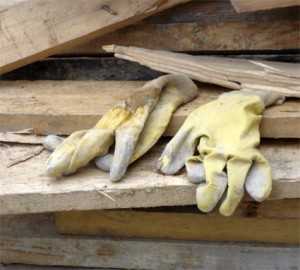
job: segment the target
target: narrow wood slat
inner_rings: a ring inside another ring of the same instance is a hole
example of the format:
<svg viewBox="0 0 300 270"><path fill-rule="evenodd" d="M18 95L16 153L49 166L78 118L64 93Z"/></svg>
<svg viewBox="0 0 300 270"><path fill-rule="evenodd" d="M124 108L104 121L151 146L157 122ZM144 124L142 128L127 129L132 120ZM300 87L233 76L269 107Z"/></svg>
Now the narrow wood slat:
<svg viewBox="0 0 300 270"><path fill-rule="evenodd" d="M160 240L156 239L139 239L88 237L63 236L56 233L52 215L40 215L6 216L1 219L1 254L0 261L4 263L22 263L40 265L49 265L93 267L136 269L163 269L167 270L182 269L190 270L219 269L242 269L251 267L253 269L297 269L299 262L298 258L299 248L294 245L263 244L251 243L232 243Z"/></svg>
<svg viewBox="0 0 300 270"><path fill-rule="evenodd" d="M146 82L138 81L30 81L1 81L0 104L0 131L11 131L29 128L34 128L44 134L69 134L78 130L91 128L108 109L122 101L131 94L138 90ZM300 113L298 100L289 100L280 106L273 106L265 110L260 128L262 137L281 138L300 138ZM165 133L166 136L173 136L190 113L199 106L215 99L222 93L227 90L218 86L199 84L199 95L195 100L181 107L175 112Z"/></svg>
<svg viewBox="0 0 300 270"><path fill-rule="evenodd" d="M300 64L260 61L253 61L245 59L235 59L223 57L201 56L196 56L159 50L149 50L144 48L134 47L127 47L112 45L108 45L103 47L108 52L114 52L116 57L136 62L149 67L152 69L164 72L185 74L193 79L203 82L215 84L228 88L246 90L250 88L253 90L270 91L278 92L288 97L300 97L300 76L298 71L300 67Z"/></svg>
<svg viewBox="0 0 300 270"><path fill-rule="evenodd" d="M0 38L0 65L1 73L7 72L63 50L87 41L138 21L145 17L180 3L186 2L189 0L174 0L170 1L154 0L132 1L124 0L120 2L116 1L108 2L104 0L90 0L88 4L85 0L79 0L75 1L69 0L62 1L58 0L30 0L3 10L0 14L1 25Z"/></svg>
<svg viewBox="0 0 300 270"><path fill-rule="evenodd" d="M50 153L45 151L13 166L7 167L14 159L18 159L33 150L31 145L20 145L2 146L0 153L0 167L1 175L0 188L1 214L39 213L44 212L76 210L110 209L184 205L196 205L195 196L197 186L188 181L184 170L173 176L163 175L156 171L157 161L167 143L163 139L144 156L130 166L122 182L114 183L110 182L108 174L97 169L92 165L84 167L75 174L57 179L48 177L45 172L45 164ZM270 199L277 200L288 198L299 198L300 178L300 149L298 141L292 142L285 141L281 143L265 143L260 146L260 150L272 166L273 186ZM246 195L245 200L250 200Z"/></svg>
<svg viewBox="0 0 300 270"><path fill-rule="evenodd" d="M102 211L74 211L60 212L56 213L56 226L59 233L79 235L97 235L99 236L156 238L184 240L215 241L247 242L252 241L271 243L298 244L300 239L299 232L300 220L291 218L261 218L232 216L228 218L219 216L211 217L207 215L198 213L172 212L168 212L124 210L106 210ZM295 211L299 211L299 200L297 200L298 206Z"/></svg>

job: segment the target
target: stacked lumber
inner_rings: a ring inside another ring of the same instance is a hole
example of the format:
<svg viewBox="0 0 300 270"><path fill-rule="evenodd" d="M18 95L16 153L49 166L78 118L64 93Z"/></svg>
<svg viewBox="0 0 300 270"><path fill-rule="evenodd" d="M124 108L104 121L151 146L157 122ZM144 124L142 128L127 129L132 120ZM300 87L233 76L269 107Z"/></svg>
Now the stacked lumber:
<svg viewBox="0 0 300 270"><path fill-rule="evenodd" d="M6 216L1 218L1 262L6 263L20 263L41 265L41 268L23 265L19 268L14 265L4 266L3 270L41 270L84 269L81 267L96 267L96 269L144 269L154 270L161 269L169 270L180 269L192 270L207 269L254 269L297 269L299 264L299 249L294 245L281 245L269 243L267 245L254 243L226 243L202 241L194 241L163 239L114 238L106 237L63 235L58 234L55 230L55 224L53 215L49 214ZM149 226L155 229L155 221L151 220ZM173 231L177 230L179 224L172 224ZM54 267L55 266L77 266L76 268ZM116 216L115 220L126 220L121 216ZM120 228L126 228L126 224L119 223ZM220 226L218 226L215 233L218 234ZM43 265L54 265L50 268ZM197 227L201 229L201 222Z"/></svg>
<svg viewBox="0 0 300 270"><path fill-rule="evenodd" d="M17 0L10 1L0 0L1 37L4 41L0 56L10 61L3 63L2 73L55 53L61 53L64 57L46 59L3 75L12 81L1 81L0 102L0 195L1 235L0 262L10 264L52 265L56 270L66 266L141 269L208 269L212 268L239 269L296 269L299 264L299 229L300 149L299 145L300 127L299 100L290 98L280 106L273 106L264 110L260 131L263 138L259 149L272 166L273 189L269 199L261 203L255 202L246 194L233 216L226 218L219 214L218 207L209 214L202 213L196 208L195 191L197 186L188 181L184 169L172 176L160 174L157 170L157 161L169 140L168 136L174 136L188 115L196 108L215 99L229 89L257 89L282 92L289 97L299 97L299 72L294 65L265 62L260 59L289 59L296 62L295 50L299 47L299 17L297 9L287 8L248 14L236 14L230 0L195 0L139 21L135 21L187 0L169 1L155 0L113 1L91 0L88 6L83 1ZM134 63L113 58L101 48L104 44L118 44L125 46L133 45L153 49L188 52L199 55L243 52L252 56L253 61L196 56L176 56L176 61L166 53L160 54L132 54L117 52L122 58L144 63L164 72L186 72L197 81L200 93L194 101L181 107L175 112L163 138L145 155L130 166L124 179L118 183L110 182L108 174L99 170L91 163L68 177L52 178L46 175L44 166L51 153L43 148L42 143L45 134L69 135L74 131L91 128L107 110L139 89L146 82L129 80L150 80L162 74ZM45 269L37 267L8 265L3 269ZM103 81L103 73L108 78L122 81ZM98 56L83 59L75 56ZM134 24L108 34L130 23ZM52 81L39 81L43 77ZM287 53L277 54L276 49ZM19 11L19 17L11 15ZM87 43L70 48L83 42Z"/></svg>
<svg viewBox="0 0 300 270"><path fill-rule="evenodd" d="M193 56L186 54L175 53L166 51L152 50L134 47L127 47L112 45L102 47L106 52L114 52L116 57L140 63L156 70L168 73L179 73L187 75L193 79L222 86L230 89L272 91L279 92L290 97L300 97L300 64L263 61L258 61L208 56Z"/></svg>

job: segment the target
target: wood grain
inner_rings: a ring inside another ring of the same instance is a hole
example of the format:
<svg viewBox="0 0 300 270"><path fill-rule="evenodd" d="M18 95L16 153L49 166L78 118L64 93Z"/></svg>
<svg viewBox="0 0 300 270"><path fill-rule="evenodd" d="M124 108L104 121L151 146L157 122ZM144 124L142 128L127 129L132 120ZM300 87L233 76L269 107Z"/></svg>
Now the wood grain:
<svg viewBox="0 0 300 270"><path fill-rule="evenodd" d="M138 91L145 81L1 81L0 104L0 131L10 131L28 128L33 128L44 134L69 134L75 131L92 127L108 109L117 104L123 100L135 91ZM280 106L273 106L265 110L261 126L261 136L275 138L300 138L300 119L299 104L298 100L289 100ZM199 106L215 99L222 93L227 90L218 86L199 84L199 95L194 101L181 107L175 112L169 125L164 136L173 136L190 113Z"/></svg>
<svg viewBox="0 0 300 270"><path fill-rule="evenodd" d="M157 161L167 143L163 139L144 156L130 166L123 180L117 183L110 182L108 174L97 169L92 165L86 166L73 175L56 179L47 176L45 172L45 163L50 154L46 150L31 159L8 168L6 166L13 158L18 156L22 153L26 153L35 146L21 145L10 145L10 147L0 147L0 169L1 173L0 190L1 214L33 213L76 210L110 209L184 205L196 205L195 194L197 185L190 183L186 178L184 169L174 176L169 176L158 173L156 167ZM260 146L261 151L272 167L273 187L270 200L278 200L286 198L299 198L300 178L300 147L298 141L292 142L285 141L281 143L265 143ZM245 196L245 200L251 199Z"/></svg>
<svg viewBox="0 0 300 270"><path fill-rule="evenodd" d="M182 53L177 53L161 50L149 50L144 48L128 46L128 47L112 45L102 46L108 52L114 52L115 57L139 63L152 69L164 72L184 74L195 80L225 87L230 89L260 91L268 91L277 92L288 97L300 97L300 76L299 72L300 64L265 61L256 61L244 59L237 59L224 57L204 56L198 56Z"/></svg>
<svg viewBox="0 0 300 270"><path fill-rule="evenodd" d="M191 270L220 269L243 269L251 267L253 269L297 269L299 262L298 258L299 248L294 245L263 244L253 243L229 243L197 241L180 241L148 239L105 238L92 236L78 237L74 236L60 235L55 232L54 220L51 214L37 215L6 216L1 218L1 263L22 263L40 265L51 265L104 268L147 269L163 269L167 270L182 269Z"/></svg>
<svg viewBox="0 0 300 270"><path fill-rule="evenodd" d="M239 12L250 12L262 10L273 9L285 7L294 6L299 6L300 4L299 0L262 0L264 1L258 0L252 0L248 1L238 0L231 0L231 2L238 13Z"/></svg>
<svg viewBox="0 0 300 270"><path fill-rule="evenodd" d="M237 14L229 0L194 0L192 1L172 8L147 18L140 23L132 25L72 48L63 52L66 54L78 54L82 55L89 54L103 54L102 45L115 44L125 46L135 46L161 50L203 53L209 54L221 52L240 51L253 51L266 50L270 52L277 50L287 50L299 48L300 40L299 25L299 8L295 7L249 13L243 13Z"/></svg>
<svg viewBox="0 0 300 270"><path fill-rule="evenodd" d="M56 226L59 233L78 235L91 235L120 237L157 238L183 240L244 242L255 241L269 243L298 244L300 240L299 231L300 219L296 218L249 218L234 216L229 218L218 216L211 217L207 215L195 212L191 213L180 212L133 210L105 210L101 211L77 211L59 212L55 214L56 222ZM296 200L298 207L294 210L300 212L299 200ZM284 206L284 200L280 203Z"/></svg>
<svg viewBox="0 0 300 270"><path fill-rule="evenodd" d="M94 38L108 33L117 29L138 21L145 17L180 3L187 2L188 0L171 0L164 1L160 0L132 1L126 0L119 2L115 1L95 0L90 0L88 6L84 0L79 0L75 1L69 0L62 1L58 0L30 0L3 10L0 14L1 25L0 38L0 65L1 73L4 73L56 53Z"/></svg>

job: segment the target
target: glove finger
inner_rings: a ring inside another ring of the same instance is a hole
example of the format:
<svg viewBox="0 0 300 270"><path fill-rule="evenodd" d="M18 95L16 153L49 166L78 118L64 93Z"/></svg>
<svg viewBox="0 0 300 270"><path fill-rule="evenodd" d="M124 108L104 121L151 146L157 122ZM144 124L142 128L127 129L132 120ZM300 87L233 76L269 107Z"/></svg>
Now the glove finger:
<svg viewBox="0 0 300 270"><path fill-rule="evenodd" d="M162 173L167 174L174 174L181 169L184 165L187 159L194 154L196 147L197 140L197 136L192 132L192 127L187 127L186 128L184 124L177 133L167 145L158 161L158 168Z"/></svg>
<svg viewBox="0 0 300 270"><path fill-rule="evenodd" d="M206 183L200 184L196 191L196 197L197 205L200 210L204 212L208 212L212 211L215 206L218 202L222 196L226 188L227 184L227 176L224 170L226 163L226 157L221 154L216 152L213 152L205 156L203 161L206 179Z"/></svg>
<svg viewBox="0 0 300 270"><path fill-rule="evenodd" d="M187 171L187 177L189 181L193 183L198 184L205 181L205 174L203 162L202 158L199 156L193 156L187 160L185 164Z"/></svg>
<svg viewBox="0 0 300 270"><path fill-rule="evenodd" d="M116 130L116 139L115 150L111 166L110 173L110 179L115 182L120 180L124 175L127 169L130 160L135 148L137 141L147 119L149 115L150 111L149 106L144 106L137 109L135 113L130 120Z"/></svg>
<svg viewBox="0 0 300 270"><path fill-rule="evenodd" d="M260 202L264 200L270 195L272 188L272 178L271 169L267 161L261 154L262 153L257 152L256 158L255 158L246 178L245 186L247 191L251 197L255 200Z"/></svg>
<svg viewBox="0 0 300 270"><path fill-rule="evenodd" d="M159 139L161 137L170 121L174 109L170 103L165 104L170 101L169 97L166 93L162 93L161 97L156 107L150 114L146 121L144 126L139 136L135 146L134 150L130 159L129 164L130 164L146 153ZM113 159L113 155L107 155L97 158L95 161L96 166L100 169L106 171L110 171ZM118 143L119 141L117 138L116 140ZM120 131L120 137L122 134Z"/></svg>
<svg viewBox="0 0 300 270"><path fill-rule="evenodd" d="M108 153L108 154L101 156L97 157L95 160L95 164L100 170L108 172L110 171L114 155L112 154L114 153Z"/></svg>
<svg viewBox="0 0 300 270"><path fill-rule="evenodd" d="M111 130L98 130L92 129L87 131L85 135L78 141L76 149L73 154L68 168L64 173L65 175L73 173L79 168L84 166L88 164L90 160L98 156L105 155L114 141L114 132Z"/></svg>
<svg viewBox="0 0 300 270"><path fill-rule="evenodd" d="M244 185L247 174L251 165L251 159L239 157L232 157L227 164L228 186L227 195L225 201L221 205L220 209L220 213L225 216L230 216L234 212L244 195Z"/></svg>
<svg viewBox="0 0 300 270"><path fill-rule="evenodd" d="M67 169L69 166L72 157L76 149L78 141L86 134L86 131L77 131L72 134L58 145L55 150L50 156L46 164L46 173L50 176L59 176L63 174Z"/></svg>
<svg viewBox="0 0 300 270"><path fill-rule="evenodd" d="M136 160L147 152L159 139L162 135L166 129L169 123L173 113L178 106L172 102L172 96L167 92L163 92L161 95L157 105L154 109L149 116L141 133L130 161L130 164Z"/></svg>
<svg viewBox="0 0 300 270"><path fill-rule="evenodd" d="M48 150L53 152L63 141L65 139L56 135L49 135L47 136L46 136L43 142L43 144L44 148Z"/></svg>

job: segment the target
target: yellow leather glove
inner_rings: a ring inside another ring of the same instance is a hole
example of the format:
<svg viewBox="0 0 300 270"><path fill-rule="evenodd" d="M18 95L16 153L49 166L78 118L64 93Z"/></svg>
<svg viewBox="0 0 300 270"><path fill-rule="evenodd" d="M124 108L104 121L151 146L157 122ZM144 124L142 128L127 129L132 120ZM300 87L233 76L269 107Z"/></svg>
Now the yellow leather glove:
<svg viewBox="0 0 300 270"><path fill-rule="evenodd" d="M233 213L244 195L244 185L252 198L260 202L267 198L271 191L272 186L271 169L267 161L256 148L260 142L259 126L261 119L261 114L265 107L276 102L282 103L284 99L280 94L269 92L246 92L234 91L222 95L216 100L206 104L193 111L173 138L166 147L159 161L158 166L161 171L166 174L174 174L185 165L187 170L187 178L194 183L201 183L196 190L196 200L198 208L204 212L209 212L217 205L228 185L227 195L220 207L220 214L228 216Z"/></svg>
<svg viewBox="0 0 300 270"><path fill-rule="evenodd" d="M54 151L47 162L46 169L48 175L52 176L67 175L73 173L79 168L87 164L96 157L104 156L96 162L99 167L110 171L110 180L117 181L123 177L129 164L148 151L157 141L163 133L167 126L171 118L172 114L177 107L192 100L197 94L197 88L190 78L183 75L177 75L173 74L160 77L145 84L141 90L128 98L124 103L109 110L92 129L88 130L74 132L66 139L62 141L58 136L50 135L45 139L44 146L48 149ZM106 155L115 141L115 146L114 155Z"/></svg>

